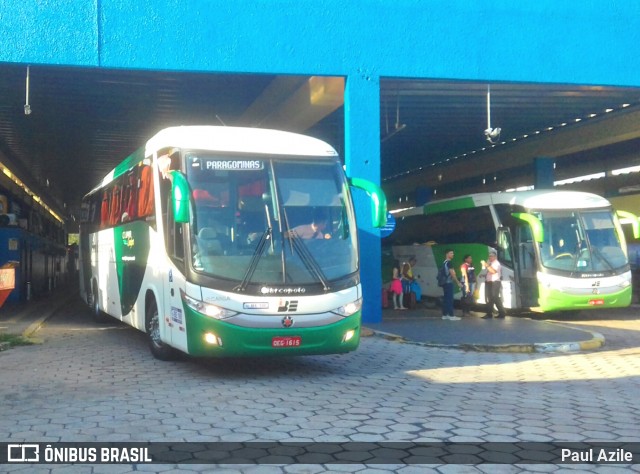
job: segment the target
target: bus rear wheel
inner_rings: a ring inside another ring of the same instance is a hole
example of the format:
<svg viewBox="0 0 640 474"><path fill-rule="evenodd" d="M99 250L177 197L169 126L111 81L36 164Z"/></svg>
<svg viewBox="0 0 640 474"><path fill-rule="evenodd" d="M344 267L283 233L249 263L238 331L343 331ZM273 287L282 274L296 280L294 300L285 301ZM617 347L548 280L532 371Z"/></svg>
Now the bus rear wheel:
<svg viewBox="0 0 640 474"><path fill-rule="evenodd" d="M160 335L160 319L156 301L153 297L147 306L146 317L146 331L151 352L154 357L160 360L166 361L176 359L176 351L161 340Z"/></svg>

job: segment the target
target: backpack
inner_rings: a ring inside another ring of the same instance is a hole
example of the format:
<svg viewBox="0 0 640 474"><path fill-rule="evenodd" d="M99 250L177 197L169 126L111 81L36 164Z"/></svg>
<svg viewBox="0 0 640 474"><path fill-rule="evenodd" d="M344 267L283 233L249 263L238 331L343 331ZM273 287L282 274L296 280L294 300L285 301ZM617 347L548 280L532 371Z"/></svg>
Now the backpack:
<svg viewBox="0 0 640 474"><path fill-rule="evenodd" d="M439 267L439 269L437 275L437 280L438 286L443 287L449 280L449 275L445 268L446 267L444 263Z"/></svg>

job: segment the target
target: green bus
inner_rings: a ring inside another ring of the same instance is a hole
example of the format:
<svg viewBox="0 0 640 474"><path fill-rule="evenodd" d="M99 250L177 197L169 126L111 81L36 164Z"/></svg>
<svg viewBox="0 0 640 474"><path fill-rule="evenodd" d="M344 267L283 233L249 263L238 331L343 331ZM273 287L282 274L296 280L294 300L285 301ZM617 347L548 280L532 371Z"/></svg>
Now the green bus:
<svg viewBox="0 0 640 474"><path fill-rule="evenodd" d="M424 296L438 298L443 294L436 282L437 267L443 263L445 249L450 248L455 252L454 267L458 273L464 254L471 254L478 275L481 260L486 260L490 249L495 249L502 264L502 295L505 308L543 312L629 306L632 297L631 274L622 224L630 224L636 237L638 233L638 219L627 212L616 212L607 200L592 193L549 190L472 194L428 203L424 206L395 212L396 230L382 242L399 263L414 257L417 261L413 270ZM474 297L477 304L484 304L484 275L480 272Z"/></svg>
<svg viewBox="0 0 640 474"><path fill-rule="evenodd" d="M373 226L383 226L386 220L386 201L379 187L360 178L347 179L337 152L322 140L282 131L235 127L191 126L165 128L110 172L101 183L84 197L80 238L80 293L98 319L106 314L147 333L152 354L159 359L171 359L179 351L196 356L225 357L345 353L357 349L360 339L362 295L356 221L349 185L364 189L373 200ZM317 226L320 219L324 228L317 235L302 231L300 226Z"/></svg>

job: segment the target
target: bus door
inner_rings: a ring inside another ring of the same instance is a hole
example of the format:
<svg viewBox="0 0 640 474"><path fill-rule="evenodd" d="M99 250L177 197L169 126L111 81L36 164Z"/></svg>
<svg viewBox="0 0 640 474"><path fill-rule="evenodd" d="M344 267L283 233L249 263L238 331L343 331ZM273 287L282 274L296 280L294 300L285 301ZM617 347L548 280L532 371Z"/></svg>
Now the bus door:
<svg viewBox="0 0 640 474"><path fill-rule="evenodd" d="M163 285L164 291L164 322L168 327L171 338L171 345L185 352L188 350L185 317L182 302L181 291L186 290L184 239L185 224L175 222L172 207L168 205L168 210L165 229L168 260L168 267L164 276L165 280Z"/></svg>
<svg viewBox="0 0 640 474"><path fill-rule="evenodd" d="M524 223L515 227L515 238L514 240L509 228L500 228L498 232L498 241L500 244L499 254L502 251L504 260L514 270L514 285L513 292L515 299L514 303L520 308L528 308L538 306L538 293L537 270L534 243L532 236L531 229L528 224Z"/></svg>
<svg viewBox="0 0 640 474"><path fill-rule="evenodd" d="M501 226L497 230L497 239L498 246L497 250L498 254L498 259L502 266L502 297L503 303L506 308L515 308L520 307L519 288L519 275L517 262L514 256L512 236L509 228Z"/></svg>

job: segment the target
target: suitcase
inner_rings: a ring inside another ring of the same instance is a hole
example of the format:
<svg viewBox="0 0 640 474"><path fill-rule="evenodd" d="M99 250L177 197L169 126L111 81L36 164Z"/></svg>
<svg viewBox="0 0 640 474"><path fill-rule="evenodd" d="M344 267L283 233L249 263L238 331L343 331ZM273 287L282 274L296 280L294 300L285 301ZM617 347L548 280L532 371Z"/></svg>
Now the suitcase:
<svg viewBox="0 0 640 474"><path fill-rule="evenodd" d="M416 307L416 293L412 291L411 292L405 293L404 292L403 301L404 307L408 308L409 309L415 309Z"/></svg>
<svg viewBox="0 0 640 474"><path fill-rule="evenodd" d="M389 292L384 288L382 288L382 307L383 309L387 309L389 306Z"/></svg>

